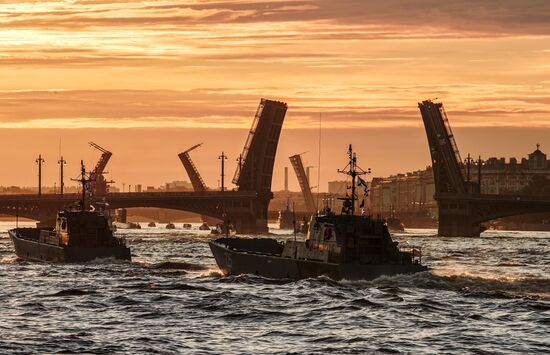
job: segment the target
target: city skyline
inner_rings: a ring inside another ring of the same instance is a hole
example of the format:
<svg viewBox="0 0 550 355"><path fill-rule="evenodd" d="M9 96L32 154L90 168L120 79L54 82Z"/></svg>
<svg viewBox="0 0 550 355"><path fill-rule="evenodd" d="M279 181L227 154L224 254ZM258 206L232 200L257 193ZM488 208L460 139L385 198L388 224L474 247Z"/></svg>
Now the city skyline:
<svg viewBox="0 0 550 355"><path fill-rule="evenodd" d="M208 143L193 151L191 155L208 187L215 189L219 185L220 171L218 156L226 145L222 142L209 136L207 131L202 128L201 133L191 132L172 132L169 140L161 137L145 144L145 139L152 132L143 129L136 135L135 144L125 148L125 144L115 140L119 130L106 134L111 144L104 146L115 154L107 167L107 178L115 180L114 186L122 190L122 185L137 185L159 187L170 181L190 181L176 154L192 146L194 134L199 138L195 140ZM411 135L408 129L401 132L377 132L369 137L368 142L361 142L357 136L353 137L360 165L374 170L368 179L421 170L430 165L429 152L423 128ZM475 158L478 149L484 160L495 157L516 158L520 161L537 148L536 144L550 131L543 130L534 134L530 129L514 130L519 139L515 141L499 139L508 133L507 129L496 130L492 135L496 143L492 147L480 146L484 141L483 132L470 128L454 129L464 159L470 151ZM304 136L310 139L303 140L303 146L312 148L304 154L304 164L311 167L311 186L317 186L317 142L318 132L294 130L289 133L283 129L273 177L273 191L284 190L284 167L289 167L289 190L300 191L297 179L288 159L290 155L296 153L287 142ZM72 135L62 142L62 155L68 162L65 168L65 186L72 186L70 179L78 175L81 158L85 161L88 170L92 169L99 158L99 153L87 145L89 133L85 130L73 130L81 135ZM329 181L345 180L345 176L337 173L345 158L346 143L331 139L334 133L322 132L329 142L323 142L321 170L321 191L326 192ZM19 166L19 175L3 174L0 178L0 186L14 186L37 187L37 165L35 161L38 155L29 149L24 160L15 160L8 152L0 152L0 161L10 161ZM59 185L59 141L55 141L56 131L52 130L34 146L35 151L47 152L41 156L47 161L43 164L43 186ZM232 139L241 141L229 146L225 153L230 155L226 165L226 186L235 187L230 182L237 165L236 159L241 151L247 131L243 130L230 130ZM387 143L391 138L410 141L409 148L404 152L396 145ZM426 155L423 166L413 161L399 160L400 155L409 157L414 155ZM185 145L175 137L183 135L190 144ZM165 144L164 154L157 154L155 146L160 147ZM6 137L16 145L17 136ZM141 155L134 154L137 149L144 149ZM539 148L544 152L549 152L542 144ZM168 173L160 176L157 169ZM56 143L51 146L46 145L48 141ZM386 161L388 156L397 158ZM127 179L118 179L123 175Z"/></svg>

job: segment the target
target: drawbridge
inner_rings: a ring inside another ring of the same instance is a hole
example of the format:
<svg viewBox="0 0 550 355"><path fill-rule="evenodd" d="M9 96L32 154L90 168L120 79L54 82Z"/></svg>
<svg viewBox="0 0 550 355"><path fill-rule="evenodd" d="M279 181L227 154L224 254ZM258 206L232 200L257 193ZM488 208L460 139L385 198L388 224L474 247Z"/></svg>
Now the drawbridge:
<svg viewBox="0 0 550 355"><path fill-rule="evenodd" d="M277 146L287 108L286 103L262 99L257 111L242 154L243 159L235 175L234 181L238 187L237 191L162 192L106 193L105 198L111 208L154 207L188 211L220 219L227 218L235 227L237 233L264 233L268 231L268 205L273 196L271 189L271 183ZM5 214L29 218L40 221L42 225L53 225L57 211L74 203L78 196L71 194L42 194L41 196L33 195L0 195L0 214ZM97 177L103 172L112 153L102 149L102 157L94 170ZM193 178L197 182L204 186L204 182ZM200 176L195 168L192 173L196 172Z"/></svg>
<svg viewBox="0 0 550 355"><path fill-rule="evenodd" d="M313 214L316 210L316 206L311 189L310 183L301 158L301 154L297 154L290 157L289 158L297 177L302 193L305 203L307 213Z"/></svg>
<svg viewBox="0 0 550 355"><path fill-rule="evenodd" d="M494 219L515 215L550 211L550 198L533 196L511 195L481 194L479 184L466 180L464 168L450 124L442 103L434 103L430 99L418 104L426 131L433 169L435 185L435 193L434 197L438 203L439 215L438 235L450 237L467 236L479 236L484 229L481 223Z"/></svg>
<svg viewBox="0 0 550 355"><path fill-rule="evenodd" d="M189 154L192 151L200 147L202 143L195 145L183 152L178 155L189 177L194 190L195 191L206 191L207 189L206 185L199 172L197 168L193 162Z"/></svg>
<svg viewBox="0 0 550 355"><path fill-rule="evenodd" d="M108 184L111 182L106 179L104 175L106 167L109 161L112 156L112 153L95 143L90 141L89 145L102 153L96 165L90 174L91 187L91 191L92 197L96 198L100 198L105 197L108 191Z"/></svg>
<svg viewBox="0 0 550 355"><path fill-rule="evenodd" d="M188 175L192 185L195 192L202 192L207 191L207 187L205 183L196 166L191 158L189 153L194 150L202 146L202 142L191 147L178 155ZM215 224L221 221L217 219L210 218L206 215L201 215L201 220L206 223L211 224Z"/></svg>

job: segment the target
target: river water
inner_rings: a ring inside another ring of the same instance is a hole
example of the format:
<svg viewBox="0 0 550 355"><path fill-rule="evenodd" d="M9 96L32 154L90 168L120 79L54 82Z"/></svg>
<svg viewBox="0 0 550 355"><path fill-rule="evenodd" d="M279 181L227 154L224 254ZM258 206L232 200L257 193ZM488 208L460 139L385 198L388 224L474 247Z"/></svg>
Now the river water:
<svg viewBox="0 0 550 355"><path fill-rule="evenodd" d="M394 237L401 242L422 246L424 263L431 268L430 272L407 276L383 277L373 281L334 281L324 277L297 281L276 281L250 275L223 277L216 266L207 243L212 237L197 230L166 230L163 226L118 232L126 237L133 254L133 262L102 261L69 265L30 263L16 260L7 232L13 223L0 221L0 353L224 353L392 353L550 353L550 233L524 232L484 232L481 238L437 238L434 230L409 230ZM273 231L278 239L292 238L289 232Z"/></svg>

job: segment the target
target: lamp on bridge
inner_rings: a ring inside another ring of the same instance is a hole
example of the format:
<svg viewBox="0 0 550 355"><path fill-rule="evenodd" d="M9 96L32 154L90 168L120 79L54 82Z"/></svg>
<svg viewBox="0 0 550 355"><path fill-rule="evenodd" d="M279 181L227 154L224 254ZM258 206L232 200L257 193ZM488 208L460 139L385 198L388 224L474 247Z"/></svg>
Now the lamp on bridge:
<svg viewBox="0 0 550 355"><path fill-rule="evenodd" d="M478 167L478 187L479 191L477 192L481 193L481 181L482 171L482 167L484 163L485 162L481 159L481 155L480 157L479 155L477 163Z"/></svg>
<svg viewBox="0 0 550 355"><path fill-rule="evenodd" d="M60 194L63 195L64 193L64 165L66 165L66 160L63 159L63 156L61 156L59 161L58 162L59 166L60 164Z"/></svg>
<svg viewBox="0 0 550 355"><path fill-rule="evenodd" d="M41 187L42 169L42 165L45 161L41 156L41 154L39 154L39 156L36 160L37 165L38 163L38 196L41 196Z"/></svg>
<svg viewBox="0 0 550 355"><path fill-rule="evenodd" d="M226 159L227 161L227 156L225 155L223 151L222 150L222 154L217 158L220 160L221 160L221 190L223 193L225 189L224 182L224 175L225 177L224 170L224 164Z"/></svg>
<svg viewBox="0 0 550 355"><path fill-rule="evenodd" d="M464 162L466 164L467 170L467 182L469 183L471 180L471 176L470 171L471 165L473 162L473 158L472 160L471 156L469 152L468 155Z"/></svg>

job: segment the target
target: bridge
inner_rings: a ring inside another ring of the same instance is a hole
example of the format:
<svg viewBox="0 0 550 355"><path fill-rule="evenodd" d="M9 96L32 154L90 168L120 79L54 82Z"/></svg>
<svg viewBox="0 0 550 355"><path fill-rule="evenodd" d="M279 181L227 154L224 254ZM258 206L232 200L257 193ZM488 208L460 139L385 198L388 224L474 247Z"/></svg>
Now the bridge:
<svg viewBox="0 0 550 355"><path fill-rule="evenodd" d="M482 223L493 219L522 214L545 212L550 211L550 199L534 196L482 194L480 190L480 184L470 181L465 176L465 167L463 163L446 114L442 103L436 103L428 100L418 104L424 124L429 144L435 183L435 193L434 197L438 203L439 215L438 235L452 237L459 236L479 236L484 229Z"/></svg>
<svg viewBox="0 0 550 355"><path fill-rule="evenodd" d="M104 200L108 202L108 207L112 209L138 207L151 207L181 210L207 215L221 220L228 219L238 230L251 233L250 225L256 226L256 209L263 207L258 205L258 194L254 192L226 191L213 191L211 192L158 192L126 193L107 193ZM40 197L28 195L6 195L0 196L0 213L19 216L45 222L46 226L58 211L76 204L81 194L44 194Z"/></svg>
<svg viewBox="0 0 550 355"><path fill-rule="evenodd" d="M234 181L238 187L236 191L157 192L115 193L105 193L100 200L107 202L110 209L140 207L155 207L187 211L228 221L233 224L238 233L263 233L268 231L268 204L273 197L271 186L274 163L279 139L287 108L286 103L262 99L258 108L243 151L241 162L238 166ZM24 217L40 221L40 225L46 226L53 225L57 211L73 204L80 198L77 194L42 194L41 196L33 195L0 195L0 213L10 215Z"/></svg>

